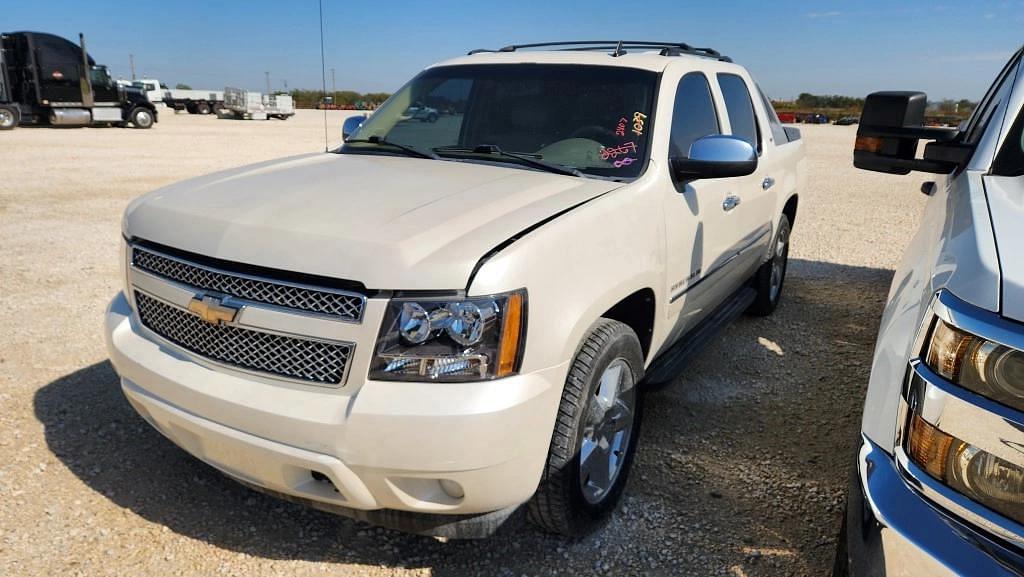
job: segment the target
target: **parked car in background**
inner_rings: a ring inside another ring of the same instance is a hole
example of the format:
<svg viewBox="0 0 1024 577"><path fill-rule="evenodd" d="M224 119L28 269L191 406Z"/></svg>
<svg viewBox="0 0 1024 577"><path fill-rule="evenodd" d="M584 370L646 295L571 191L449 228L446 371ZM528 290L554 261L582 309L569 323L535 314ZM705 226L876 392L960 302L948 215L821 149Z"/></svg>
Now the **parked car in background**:
<svg viewBox="0 0 1024 577"><path fill-rule="evenodd" d="M929 196L922 222L894 276L880 328L862 421L862 431L835 570L835 575L966 576L1024 575L1024 259L1019 255L1024 242L1024 82L1021 51L1004 68L963 128L932 128L923 126L927 98L922 92L878 92L867 97L857 136L853 162L860 168L894 174L921 171L938 175L922 189ZM919 140L929 141L918 158Z"/></svg>
<svg viewBox="0 0 1024 577"><path fill-rule="evenodd" d="M817 113L814 113L803 116L803 123L814 124L828 124L830 119L826 115Z"/></svg>
<svg viewBox="0 0 1024 577"><path fill-rule="evenodd" d="M859 123L859 118L854 116L847 116L839 119L834 122L835 125L844 126L855 125Z"/></svg>
<svg viewBox="0 0 1024 577"><path fill-rule="evenodd" d="M405 531L453 537L487 536L524 503L533 522L547 531L577 536L594 528L613 510L623 492L639 438L645 386L675 380L691 356L720 328L742 312L768 316L780 302L806 161L799 130L782 126L748 71L717 52L680 43L595 41L516 46L476 52L432 66L415 77L369 117L347 118L340 150L261 163L171 185L132 202L123 218L125 285L106 311L106 343L125 396L144 419L190 453L256 489L328 511ZM427 124L408 114L409 108L464 111Z"/></svg>
<svg viewBox="0 0 1024 577"><path fill-rule="evenodd" d="M439 116L439 111L435 108L423 105L422 103L416 103L406 109L402 116L405 119L419 120L423 122L436 122Z"/></svg>

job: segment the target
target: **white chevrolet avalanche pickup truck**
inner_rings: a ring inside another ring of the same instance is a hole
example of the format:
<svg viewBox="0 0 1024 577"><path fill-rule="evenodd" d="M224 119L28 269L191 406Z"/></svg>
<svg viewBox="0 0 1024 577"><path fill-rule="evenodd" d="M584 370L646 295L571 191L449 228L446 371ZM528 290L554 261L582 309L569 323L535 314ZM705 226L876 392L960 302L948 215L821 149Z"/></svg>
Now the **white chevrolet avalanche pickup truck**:
<svg viewBox="0 0 1024 577"><path fill-rule="evenodd" d="M672 381L687 357L737 313L769 314L780 299L805 162L799 131L784 127L747 71L714 51L677 43L591 42L520 46L480 51L426 68L370 117L346 122L344 145L335 151L282 159L193 179L152 192L131 203L123 219L125 284L105 315L109 353L129 403L155 428L196 457L258 490L391 528L452 537L486 536L523 504L533 522L550 531L578 536L601 521L618 502L638 441L644 384ZM405 113L413 104L437 110L435 122L421 122Z"/></svg>
<svg viewBox="0 0 1024 577"><path fill-rule="evenodd" d="M958 129L922 127L926 96L915 92L876 93L868 96L859 127L853 162L860 168L904 175L913 170L939 174L921 190L930 195L921 225L895 274L881 323L862 423L862 433L834 575L867 576L1007 576L1024 574L1024 258L1020 252L1024 246L1024 72L1019 51L1002 71L969 120ZM918 159L918 140L930 141Z"/></svg>

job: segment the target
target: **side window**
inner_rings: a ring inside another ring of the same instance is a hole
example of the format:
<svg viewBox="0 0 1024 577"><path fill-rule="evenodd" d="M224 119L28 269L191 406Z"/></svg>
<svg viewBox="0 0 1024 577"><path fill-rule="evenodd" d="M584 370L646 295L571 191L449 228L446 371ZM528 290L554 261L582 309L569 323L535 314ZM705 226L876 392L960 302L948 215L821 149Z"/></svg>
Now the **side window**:
<svg viewBox="0 0 1024 577"><path fill-rule="evenodd" d="M766 111L773 138L777 146L788 143L788 136L777 115L771 102L761 89L758 86L758 92L762 100L763 105Z"/></svg>
<svg viewBox="0 0 1024 577"><path fill-rule="evenodd" d="M670 143L670 155L674 157L687 157L692 143L702 137L720 133L718 119L708 80L702 73L695 72L688 74L681 79L677 89L673 110Z"/></svg>
<svg viewBox="0 0 1024 577"><path fill-rule="evenodd" d="M975 144L979 142L996 110L1004 99L1008 97L1013 86L1020 60L1015 57L1004 68L968 120L965 142L969 144Z"/></svg>
<svg viewBox="0 0 1024 577"><path fill-rule="evenodd" d="M739 76L732 74L718 74L717 79L723 95L733 135L748 141L752 145L761 150L758 128L750 94L744 80Z"/></svg>
<svg viewBox="0 0 1024 577"><path fill-rule="evenodd" d="M992 167L993 174L1000 176L1017 177L1024 176L1024 111L1021 111L1014 123L1007 138L998 154Z"/></svg>

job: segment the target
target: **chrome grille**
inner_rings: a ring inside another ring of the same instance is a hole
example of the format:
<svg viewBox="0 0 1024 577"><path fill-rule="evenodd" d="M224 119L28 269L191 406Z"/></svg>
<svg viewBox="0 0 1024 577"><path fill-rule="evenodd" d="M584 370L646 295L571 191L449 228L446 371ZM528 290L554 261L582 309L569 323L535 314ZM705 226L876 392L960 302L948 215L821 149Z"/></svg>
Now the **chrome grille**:
<svg viewBox="0 0 1024 577"><path fill-rule="evenodd" d="M136 246L132 248L132 266L161 277L199 288L253 301L309 312L339 317L345 320L359 322L362 317L365 298L358 294L302 286L271 280L264 280L194 264L144 249Z"/></svg>
<svg viewBox="0 0 1024 577"><path fill-rule="evenodd" d="M140 320L144 326L166 339L192 352L221 363L268 374L317 384L338 385L343 383L348 362L355 346L350 343L334 343L291 337L222 324L214 325L201 320L197 315L136 291L135 298Z"/></svg>

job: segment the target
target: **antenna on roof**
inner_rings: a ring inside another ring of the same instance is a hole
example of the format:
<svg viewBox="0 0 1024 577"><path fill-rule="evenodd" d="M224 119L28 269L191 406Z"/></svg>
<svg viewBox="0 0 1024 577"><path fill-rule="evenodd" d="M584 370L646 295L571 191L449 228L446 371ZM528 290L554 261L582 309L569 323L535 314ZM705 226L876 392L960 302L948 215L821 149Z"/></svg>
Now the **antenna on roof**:
<svg viewBox="0 0 1024 577"><path fill-rule="evenodd" d="M325 60L324 37L324 27L323 0L318 0L319 4L320 28L320 47L321 57L322 79L322 97L326 95L326 69ZM329 152L329 137L327 113L326 107L324 107L324 126L325 152Z"/></svg>
<svg viewBox="0 0 1024 577"><path fill-rule="evenodd" d="M619 40L616 46L615 50L612 55L613 57L617 57L625 54L625 51L623 49L623 41Z"/></svg>

